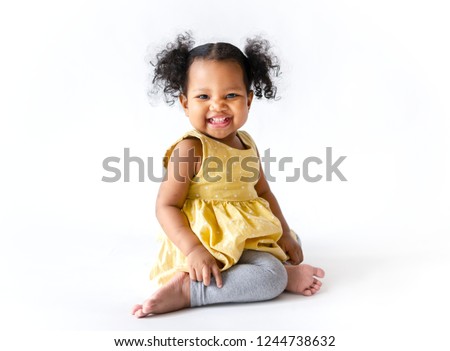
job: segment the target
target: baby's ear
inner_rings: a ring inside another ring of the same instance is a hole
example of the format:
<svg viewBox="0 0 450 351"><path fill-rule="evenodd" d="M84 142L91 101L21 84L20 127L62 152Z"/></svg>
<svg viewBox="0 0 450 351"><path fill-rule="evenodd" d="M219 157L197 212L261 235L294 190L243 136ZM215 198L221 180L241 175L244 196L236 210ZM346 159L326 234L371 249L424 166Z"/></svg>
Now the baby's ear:
<svg viewBox="0 0 450 351"><path fill-rule="evenodd" d="M183 94L180 94L179 97L179 101L183 109L187 117L188 115L188 101L187 97Z"/></svg>
<svg viewBox="0 0 450 351"><path fill-rule="evenodd" d="M251 90L248 92L247 99L247 104L249 110L254 96L253 90Z"/></svg>

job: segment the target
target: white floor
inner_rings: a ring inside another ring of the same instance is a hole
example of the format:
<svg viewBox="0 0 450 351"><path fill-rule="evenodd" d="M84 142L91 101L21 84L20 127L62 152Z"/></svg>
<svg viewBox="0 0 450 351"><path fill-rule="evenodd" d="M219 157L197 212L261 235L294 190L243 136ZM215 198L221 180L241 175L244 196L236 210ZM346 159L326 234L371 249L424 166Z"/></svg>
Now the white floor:
<svg viewBox="0 0 450 351"><path fill-rule="evenodd" d="M2 288L2 315L10 332L39 331L56 333L66 331L177 331L183 330L280 331L314 332L325 331L330 334L342 335L348 348L353 339L366 334L375 339L367 346L379 347L388 341L390 345L405 345L405 338L416 345L439 345L446 330L449 310L448 296L450 292L448 278L449 259L445 247L432 244L433 234L420 247L415 240L416 234L411 232L411 241L399 245L393 240L389 242L377 240L375 230L363 240L357 240L357 233L325 233L322 237L304 238L306 261L323 267L327 274L321 291L313 297L304 297L286 293L272 301L260 303L223 305L185 310L144 319L135 319L129 312L132 305L143 300L152 291L147 276L153 250L153 239L141 237L125 238L106 244L94 239L90 243L60 240L59 251L36 245L27 246L22 250L23 257L14 257L25 261L15 266L9 266L6 276L6 290Z"/></svg>

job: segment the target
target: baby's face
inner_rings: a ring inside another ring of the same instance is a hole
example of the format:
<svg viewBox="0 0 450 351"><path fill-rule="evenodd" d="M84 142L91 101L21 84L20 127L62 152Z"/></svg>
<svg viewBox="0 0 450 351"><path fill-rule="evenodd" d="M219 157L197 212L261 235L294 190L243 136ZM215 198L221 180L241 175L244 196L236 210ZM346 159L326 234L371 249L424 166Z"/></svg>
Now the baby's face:
<svg viewBox="0 0 450 351"><path fill-rule="evenodd" d="M249 110L253 96L252 92L248 93L244 82L243 71L239 64L233 61L196 60L191 65L188 72L188 79L186 95L181 95L180 100L186 115L195 129L213 138L221 140L225 143L235 137L236 131L244 125L247 120Z"/></svg>

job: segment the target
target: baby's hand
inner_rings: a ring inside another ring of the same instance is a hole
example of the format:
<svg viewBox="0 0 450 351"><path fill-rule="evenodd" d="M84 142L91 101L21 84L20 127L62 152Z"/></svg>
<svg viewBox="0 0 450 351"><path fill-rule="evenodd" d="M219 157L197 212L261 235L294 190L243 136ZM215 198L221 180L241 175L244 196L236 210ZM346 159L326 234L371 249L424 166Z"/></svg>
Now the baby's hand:
<svg viewBox="0 0 450 351"><path fill-rule="evenodd" d="M283 236L279 239L278 244L283 250L290 258L288 261L289 262L295 265L296 265L300 264L303 260L303 254L302 249L298 242L294 239L290 233L288 234L283 234Z"/></svg>
<svg viewBox="0 0 450 351"><path fill-rule="evenodd" d="M209 286L211 278L211 274L213 275L216 281L216 285L220 288L222 287L222 279L219 267L214 257L208 252L204 246L198 244L187 256L187 260L189 268L190 279L196 281L203 281L204 285Z"/></svg>

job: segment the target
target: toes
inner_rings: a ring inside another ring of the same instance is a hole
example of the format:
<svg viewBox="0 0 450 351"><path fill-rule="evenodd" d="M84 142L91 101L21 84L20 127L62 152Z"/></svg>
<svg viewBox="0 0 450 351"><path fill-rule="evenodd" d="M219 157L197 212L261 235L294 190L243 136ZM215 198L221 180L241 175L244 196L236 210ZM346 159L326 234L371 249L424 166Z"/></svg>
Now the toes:
<svg viewBox="0 0 450 351"><path fill-rule="evenodd" d="M310 289L306 289L301 293L305 296L311 296L313 294L311 290Z"/></svg>
<svg viewBox="0 0 450 351"><path fill-rule="evenodd" d="M151 313L152 309L152 302L151 300L147 300L147 302L146 300L142 306L142 309L143 313L147 314Z"/></svg>
<svg viewBox="0 0 450 351"><path fill-rule="evenodd" d="M148 314L146 314L141 310L137 310L134 314L136 317L141 318L146 316Z"/></svg>
<svg viewBox="0 0 450 351"><path fill-rule="evenodd" d="M319 268L316 267L313 274L315 275L313 276L316 276L320 278L323 278L325 275L325 273L323 269Z"/></svg>
<svg viewBox="0 0 450 351"><path fill-rule="evenodd" d="M132 314L134 315L136 311L140 310L141 308L142 310L142 305L137 304L132 308L131 313Z"/></svg>
<svg viewBox="0 0 450 351"><path fill-rule="evenodd" d="M320 290L322 284L320 284L322 283L318 281L318 282L313 283L311 286L311 288L315 289L316 291Z"/></svg>
<svg viewBox="0 0 450 351"><path fill-rule="evenodd" d="M132 314L137 317L140 318L147 316L150 314L151 314L151 309L149 301L147 300L141 305L138 304L134 306L132 310Z"/></svg>

